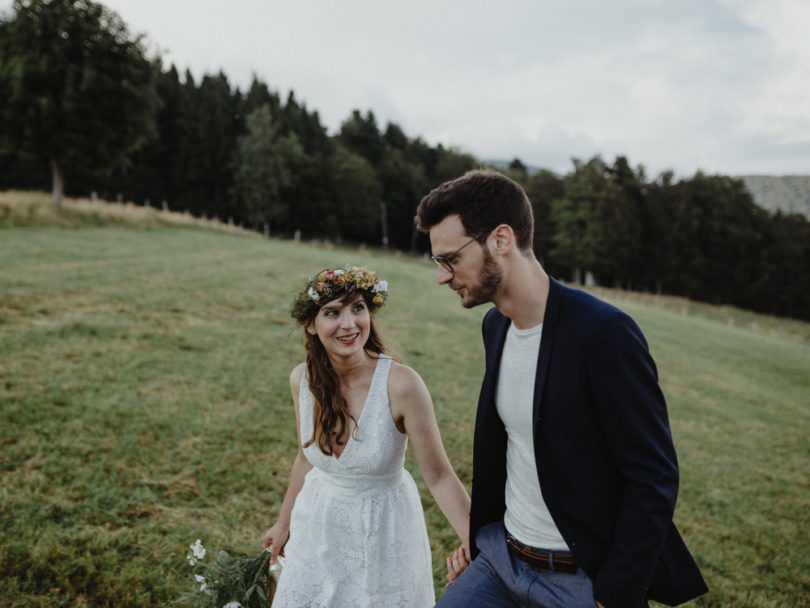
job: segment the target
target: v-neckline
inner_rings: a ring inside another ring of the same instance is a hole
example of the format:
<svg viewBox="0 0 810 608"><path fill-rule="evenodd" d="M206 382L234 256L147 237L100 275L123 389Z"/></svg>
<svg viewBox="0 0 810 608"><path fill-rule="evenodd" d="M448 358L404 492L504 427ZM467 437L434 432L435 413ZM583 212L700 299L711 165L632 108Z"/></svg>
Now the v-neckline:
<svg viewBox="0 0 810 608"><path fill-rule="evenodd" d="M333 457L336 461L340 462L351 444L356 441L354 438L354 434L359 429L360 423L366 411L370 397L374 388L381 359L384 357L381 354L377 359L367 394L360 414L357 419L354 431L350 432L345 445L339 456L333 452Z"/></svg>

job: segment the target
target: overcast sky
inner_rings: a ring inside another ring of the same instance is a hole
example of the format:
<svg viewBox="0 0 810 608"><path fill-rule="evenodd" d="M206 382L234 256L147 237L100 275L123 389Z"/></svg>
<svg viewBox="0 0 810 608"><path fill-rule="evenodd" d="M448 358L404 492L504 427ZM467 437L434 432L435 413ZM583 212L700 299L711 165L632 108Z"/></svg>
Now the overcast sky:
<svg viewBox="0 0 810 608"><path fill-rule="evenodd" d="M103 3L117 11L133 32L146 34L153 49L161 49L164 62L196 76L224 71L232 85L245 89L255 74L284 97L292 89L309 110L316 110L332 135L354 109L373 111L381 128L389 121L399 124L408 136L458 148L481 159L520 159L528 165L569 172L573 156L585 160L600 153L607 162L622 153L633 165L644 164L649 178L668 168L684 178L697 171L728 174L810 174L810 0L520 0L481 1L287 0L107 0ZM7 11L12 1L0 0L0 9Z"/></svg>

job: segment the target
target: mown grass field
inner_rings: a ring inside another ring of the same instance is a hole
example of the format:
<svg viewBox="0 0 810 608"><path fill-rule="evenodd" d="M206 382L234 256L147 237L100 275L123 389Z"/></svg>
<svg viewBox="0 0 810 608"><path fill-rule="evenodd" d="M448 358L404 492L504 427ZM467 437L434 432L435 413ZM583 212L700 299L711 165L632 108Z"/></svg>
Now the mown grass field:
<svg viewBox="0 0 810 608"><path fill-rule="evenodd" d="M447 452L465 484L470 482L473 416L483 365L479 322L485 309L463 310L450 290L436 286L432 262L388 253L258 238L227 227L212 230L151 210L66 205L63 213L25 202L25 196L0 194L0 605L12 607L101 606L162 606L195 587L184 555L197 537L207 548L254 552L278 510L295 450L295 429L287 378L290 369L303 358L299 332L287 315L291 296L310 272L348 262L371 266L389 281L392 302L376 319L400 356L421 373L432 393ZM676 519L712 590L691 606L796 608L810 606L810 438L810 325L679 300L601 290L599 294L628 311L644 329L659 368L681 466L682 480ZM407 465L419 482L431 537L437 593L443 588L443 557L457 544L409 458Z"/></svg>

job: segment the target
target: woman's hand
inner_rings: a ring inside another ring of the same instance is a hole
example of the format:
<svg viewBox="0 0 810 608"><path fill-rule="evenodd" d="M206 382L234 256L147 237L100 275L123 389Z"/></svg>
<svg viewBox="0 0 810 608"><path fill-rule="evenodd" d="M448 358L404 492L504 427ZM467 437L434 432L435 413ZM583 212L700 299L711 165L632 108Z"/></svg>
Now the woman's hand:
<svg viewBox="0 0 810 608"><path fill-rule="evenodd" d="M463 546L461 546L446 560L448 571L447 576L448 586L454 582L469 565L470 561L467 552Z"/></svg>
<svg viewBox="0 0 810 608"><path fill-rule="evenodd" d="M264 534L262 544L263 549L270 547L271 553L270 564L274 564L286 541L289 535L289 526L277 523Z"/></svg>

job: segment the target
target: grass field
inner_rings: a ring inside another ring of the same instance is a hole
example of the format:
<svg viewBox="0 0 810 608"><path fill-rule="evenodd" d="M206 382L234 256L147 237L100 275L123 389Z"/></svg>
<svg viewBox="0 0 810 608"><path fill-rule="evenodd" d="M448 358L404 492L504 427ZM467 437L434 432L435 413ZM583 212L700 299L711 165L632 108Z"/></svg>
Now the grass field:
<svg viewBox="0 0 810 608"><path fill-rule="evenodd" d="M470 483L473 415L483 366L479 322L485 309L462 310L450 289L436 287L433 263L408 256L260 238L226 226L200 230L193 219L120 206L53 209L21 202L26 196L0 194L0 569L0 605L12 607L101 606L162 606L194 586L185 558L189 544L199 537L207 548L254 552L278 510L295 450L295 430L287 379L288 371L303 358L299 332L287 315L291 296L311 271L348 262L370 265L389 281L392 302L378 314L378 324L401 357L421 373L432 393L446 448L464 483ZM676 519L712 590L691 606L800 608L810 605L810 478L810 325L665 298L600 290L599 295L627 310L643 328L658 365L680 461L682 480ZM437 593L443 588L443 558L456 543L409 457L407 464L419 483L431 537Z"/></svg>

